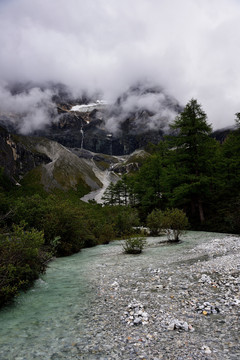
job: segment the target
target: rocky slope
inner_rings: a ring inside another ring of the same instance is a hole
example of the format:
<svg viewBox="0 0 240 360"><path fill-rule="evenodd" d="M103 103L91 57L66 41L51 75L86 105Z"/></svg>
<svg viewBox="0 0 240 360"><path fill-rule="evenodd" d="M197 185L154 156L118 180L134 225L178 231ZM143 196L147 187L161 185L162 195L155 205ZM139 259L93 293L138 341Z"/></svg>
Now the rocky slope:
<svg viewBox="0 0 240 360"><path fill-rule="evenodd" d="M92 168L91 160L80 158L62 145L48 139L44 138L31 137L27 136L14 135L8 132L4 128L0 128L0 167L4 168L4 173L14 182L20 182L23 177L31 171L37 168L40 173L40 181L46 190L51 190L56 188L64 190L75 189L80 185L85 188L85 192L98 189L102 186L101 182L96 176Z"/></svg>
<svg viewBox="0 0 240 360"><path fill-rule="evenodd" d="M82 189L81 193L92 193L83 200L97 199L99 202L103 193L110 182L116 182L121 174L138 169L145 157L148 156L143 150L134 152L132 155L120 157L112 156L104 154L94 153L84 149L74 148L69 149L58 143L47 138L26 136L12 134L2 127L0 129L0 167L4 169L4 173L10 178L13 183L19 183L25 176L31 172L37 172L38 180L47 192L54 189L58 189L66 191L71 189L76 190Z"/></svg>
<svg viewBox="0 0 240 360"><path fill-rule="evenodd" d="M34 168L43 164L48 164L51 160L46 154L40 152L35 149L30 149L25 141L20 141L20 137L12 134L2 127L0 127L0 165L4 170L5 174L14 182L18 181L27 173Z"/></svg>

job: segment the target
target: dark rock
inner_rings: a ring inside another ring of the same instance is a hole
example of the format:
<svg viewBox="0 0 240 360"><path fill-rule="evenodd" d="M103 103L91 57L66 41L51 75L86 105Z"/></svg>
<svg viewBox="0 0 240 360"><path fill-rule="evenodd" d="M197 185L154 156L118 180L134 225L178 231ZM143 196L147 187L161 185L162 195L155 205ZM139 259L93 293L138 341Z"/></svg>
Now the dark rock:
<svg viewBox="0 0 240 360"><path fill-rule="evenodd" d="M4 173L13 181L15 182L24 175L31 170L36 167L42 164L46 164L51 161L49 157L43 154L36 151L31 151L24 143L24 137L11 134L5 129L2 127L0 127L0 167L4 168Z"/></svg>

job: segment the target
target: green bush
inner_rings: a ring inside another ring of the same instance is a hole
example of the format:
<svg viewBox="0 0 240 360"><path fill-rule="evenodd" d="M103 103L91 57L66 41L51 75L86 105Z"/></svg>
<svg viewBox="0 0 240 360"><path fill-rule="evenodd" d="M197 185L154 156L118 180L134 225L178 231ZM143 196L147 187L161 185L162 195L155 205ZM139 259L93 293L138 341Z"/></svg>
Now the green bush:
<svg viewBox="0 0 240 360"><path fill-rule="evenodd" d="M87 204L80 201L73 201L64 194L52 194L44 198L37 194L33 196L19 197L14 200L12 220L15 224L20 224L22 220L26 222L28 229L33 228L44 232L45 244L48 248L58 256L66 256L78 252L84 247L89 247L101 244L105 244L117 237L123 237L133 233L133 226L137 226L139 222L137 211L129 207L119 206L109 207L111 206L102 206L98 204ZM57 244L54 239L58 239Z"/></svg>
<svg viewBox="0 0 240 360"><path fill-rule="evenodd" d="M160 234L161 228L161 221L162 213L160 210L156 209L155 208L147 217L147 225L150 230L150 234L154 236L158 236Z"/></svg>
<svg viewBox="0 0 240 360"><path fill-rule="evenodd" d="M88 246L89 241L94 244L96 244L96 240L93 235L87 223L88 219L81 207L74 204L70 201L51 195L44 199L38 195L17 199L14 211L14 220L17 224L24 220L29 228L33 227L40 231L44 231L45 243L52 251L53 247L58 256L65 256L80 251L84 245ZM53 244L54 239L58 238L58 242L57 246Z"/></svg>
<svg viewBox="0 0 240 360"><path fill-rule="evenodd" d="M140 235L136 235L136 236L129 237L126 239L125 240L123 246L124 252L128 254L140 254L145 246L147 245L146 237Z"/></svg>
<svg viewBox="0 0 240 360"><path fill-rule="evenodd" d="M133 227L135 227L139 225L139 221L138 214L136 210L130 207L118 206L114 206L116 207L112 207L112 209L116 208L115 209L116 212L114 218L114 226L116 234L119 237L130 234L133 232Z"/></svg>
<svg viewBox="0 0 240 360"><path fill-rule="evenodd" d="M179 236L184 233L184 231L189 225L188 219L186 215L182 210L175 208L173 209L168 209L161 214L161 225L167 235L169 241L175 241L175 242L179 241Z"/></svg>
<svg viewBox="0 0 240 360"><path fill-rule="evenodd" d="M25 288L31 284L33 280L37 279L40 273L45 271L47 262L50 258L50 254L42 251L42 246L44 242L43 232L33 229L26 231L23 225L18 226L13 226L13 231L8 235L0 234L0 306L1 306L17 294L19 290Z"/></svg>

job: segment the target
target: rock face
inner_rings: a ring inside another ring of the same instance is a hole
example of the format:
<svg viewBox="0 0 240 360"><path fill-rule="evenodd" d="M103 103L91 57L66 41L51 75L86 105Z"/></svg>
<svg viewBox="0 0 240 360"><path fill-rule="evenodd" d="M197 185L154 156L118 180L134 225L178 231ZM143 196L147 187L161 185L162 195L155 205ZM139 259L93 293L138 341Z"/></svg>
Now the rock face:
<svg viewBox="0 0 240 360"><path fill-rule="evenodd" d="M96 193L103 193L104 186L111 181L116 181L120 178L118 175L138 169L142 162L148 155L144 150L135 151L132 155L128 155L120 157L112 156L106 154L94 153L84 149L74 148L69 149L58 143L49 139L41 137L16 135L9 132L0 126L0 168L3 168L5 174L14 183L20 182L23 177L31 171L36 169L35 174L39 180L37 180L44 188L47 192L57 188L65 191L70 189L77 190L81 189L82 196L90 192L94 194L93 200L96 198Z"/></svg>
<svg viewBox="0 0 240 360"><path fill-rule="evenodd" d="M47 155L37 151L31 151L20 139L21 137L11 134L6 130L0 126L0 165L4 170L5 174L14 182L15 182L25 175L28 172L34 168L42 164L48 164L51 160Z"/></svg>
<svg viewBox="0 0 240 360"><path fill-rule="evenodd" d="M42 183L47 191L56 188L64 190L72 189L76 190L79 184L85 187L89 190L94 190L98 189L103 185L95 174L90 160L80 158L62 145L47 139L39 139L34 148L39 152L48 156L51 160L49 163L42 166Z"/></svg>
<svg viewBox="0 0 240 360"><path fill-rule="evenodd" d="M164 133L162 129L154 130L147 130L140 133L135 133L129 130L129 119L124 123L121 130L115 134L108 131L105 127L105 122L100 113L93 110L89 113L73 112L67 111L61 115L58 122L53 122L43 130L34 132L38 136L43 136L58 142L67 147L72 148L82 148L97 153L101 153L111 155L124 155L129 154L136 150L145 146L150 142L157 144L162 138Z"/></svg>
<svg viewBox="0 0 240 360"><path fill-rule="evenodd" d="M63 190L76 189L80 185L87 191L99 189L103 185L92 169L91 159L80 158L67 149L62 145L48 139L25 136L13 135L3 128L0 128L0 167L4 168L4 173L15 183L19 181L25 175L30 171L38 167L41 175L41 183L47 191L56 188Z"/></svg>
<svg viewBox="0 0 240 360"><path fill-rule="evenodd" d="M139 85L131 88L116 100L115 104L108 104L102 100L97 100L96 94L91 98L84 95L80 98L72 98L71 94L65 86L50 84L43 87L38 84L16 84L10 88L9 96L15 97L23 94L25 98L37 94L37 101L29 108L24 107L21 111L17 108L12 109L0 105L0 165L4 170L5 174L15 183L19 182L28 172L37 168L34 174L48 192L55 188L63 190L83 188L82 196L90 191L94 192L99 190L103 184L112 179L113 174L116 178L123 173L136 171L147 154L142 150L138 151L150 142L157 143L161 140L167 122L181 110L176 100L166 95L162 89ZM28 131L28 136L19 135ZM41 117L37 116L40 109ZM31 90L36 88L36 92ZM121 159L116 157L120 155Z"/></svg>
<svg viewBox="0 0 240 360"><path fill-rule="evenodd" d="M29 135L46 137L51 140L56 141L66 147L85 149L97 153L112 155L126 155L145 147L149 142L157 144L169 129L168 125L183 109L175 99L159 87L141 83L131 87L126 91L112 104L97 100L97 94L89 96L85 94L75 99L69 89L62 84L52 84L48 83L44 85L26 83L28 84L15 84L9 89L13 97L22 94L26 97L29 92L34 88L38 89L38 95L49 90L49 97L45 103L38 101L33 109L24 109L21 114L19 109L10 112L4 111L0 103L0 124L10 132L15 133L26 132L26 128L22 128L26 117L27 117ZM211 135L219 141L223 142L231 129L222 129L215 132ZM39 117L32 118L39 106L45 117L39 122ZM29 126L34 121L34 127Z"/></svg>

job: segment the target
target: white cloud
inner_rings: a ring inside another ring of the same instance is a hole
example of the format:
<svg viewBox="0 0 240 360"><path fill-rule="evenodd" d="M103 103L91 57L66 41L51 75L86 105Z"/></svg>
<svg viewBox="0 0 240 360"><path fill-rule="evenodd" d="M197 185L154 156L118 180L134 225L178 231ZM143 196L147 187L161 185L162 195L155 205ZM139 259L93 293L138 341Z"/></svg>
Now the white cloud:
<svg viewBox="0 0 240 360"><path fill-rule="evenodd" d="M0 114L3 115L11 113L16 115L10 119L20 130L22 134L28 134L28 133L38 129L42 129L46 125L49 123L51 117L50 110L56 115L54 106L51 99L54 94L53 92L47 89L43 90L37 87L31 88L29 91L13 94L7 88L2 85L0 88Z"/></svg>
<svg viewBox="0 0 240 360"><path fill-rule="evenodd" d="M7 81L54 81L66 83L77 93L84 89L91 91L101 89L110 101L135 82L144 79L158 83L183 104L195 96L199 100L215 128L234 124L234 112L240 111L238 95L240 91L240 21L240 2L235 0L89 0L12 0L0 2L0 66L2 80Z"/></svg>

